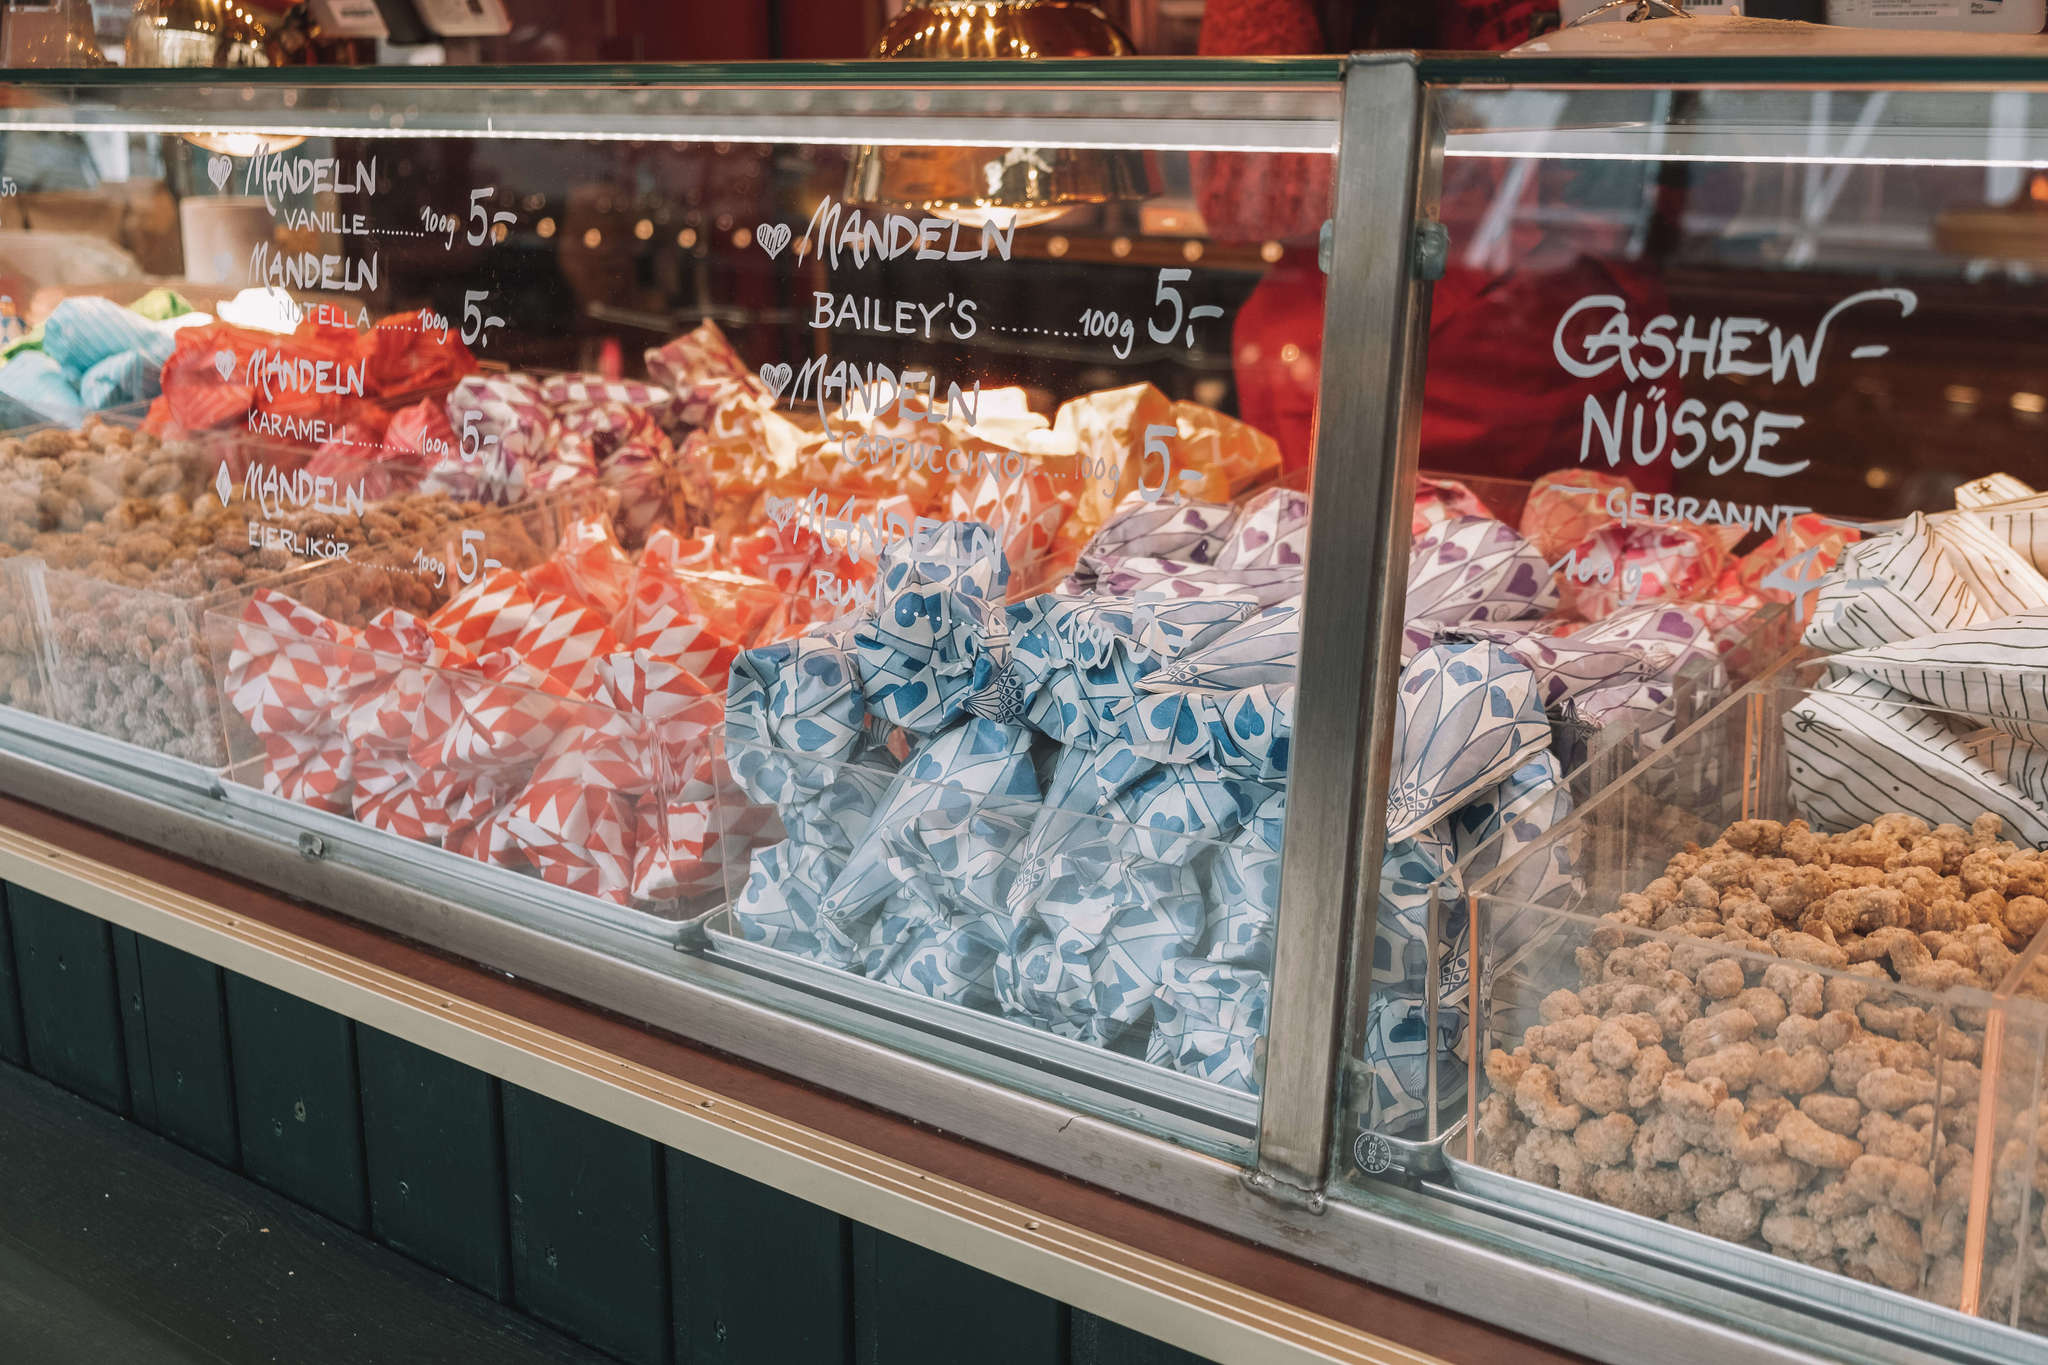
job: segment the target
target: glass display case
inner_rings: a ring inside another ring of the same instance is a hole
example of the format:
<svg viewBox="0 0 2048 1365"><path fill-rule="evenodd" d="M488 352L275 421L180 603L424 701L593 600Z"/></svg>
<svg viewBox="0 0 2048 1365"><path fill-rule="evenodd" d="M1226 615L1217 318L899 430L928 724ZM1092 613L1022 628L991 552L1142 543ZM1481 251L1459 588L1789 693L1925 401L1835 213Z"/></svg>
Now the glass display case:
<svg viewBox="0 0 2048 1365"><path fill-rule="evenodd" d="M828 69L812 84L758 72L557 73L477 84L355 71L316 80L34 76L12 86L0 125L13 243L1 266L21 328L0 379L19 431L4 438L11 731L178 779L215 818L319 847L323 863L380 869L662 975L765 984L895 1046L1166 1129L1249 1162L1258 1122L1290 786L1321 320L1284 308L1313 277L1332 193L1341 91L1333 61L983 72L949 66ZM164 243L78 206L163 197L179 227ZM79 237L126 262L94 275Z"/></svg>
<svg viewBox="0 0 2048 1365"><path fill-rule="evenodd" d="M1429 216L1446 245L1409 434L1415 508L1391 712L1379 722L1392 750L1374 921L1358 930L1334 1178L1370 1200L1374 1177L1411 1181L1448 1207L1489 1210L1593 1248L1685 1269L1701 1301L1723 1285L1959 1358L2026 1360L2040 1351L2043 1265L2041 911L2035 864L2047 835L2033 641L2048 591L2035 551L2041 417L2043 161L2038 90L1930 82L1856 83L1856 64L1703 63L1673 86L1637 80L1629 64L1533 58L1422 65Z"/></svg>
<svg viewBox="0 0 2048 1365"><path fill-rule="evenodd" d="M1486 1284L1440 1258L1544 1277L1557 1311L1515 1325L1564 1344L1598 1300L1794 1348L2024 1360L2048 1328L2042 1071L2048 1051L2048 712L2031 650L2048 606L2041 515L2048 69L2013 61L1429 59L1397 54L1266 62L907 63L492 73L25 73L0 99L0 771L27 798L110 823L147 808L147 837L379 925L1333 1266L1488 1317Z"/></svg>

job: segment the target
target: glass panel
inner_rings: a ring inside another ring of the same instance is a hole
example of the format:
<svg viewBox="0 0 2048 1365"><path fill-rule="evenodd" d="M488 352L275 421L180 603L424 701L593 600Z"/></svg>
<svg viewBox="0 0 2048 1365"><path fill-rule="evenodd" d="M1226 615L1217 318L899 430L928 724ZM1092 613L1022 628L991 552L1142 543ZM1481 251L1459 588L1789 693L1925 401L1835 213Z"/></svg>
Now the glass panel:
<svg viewBox="0 0 2048 1365"><path fill-rule="evenodd" d="M1801 1301L2013 1355L1988 1324L2041 1326L2028 1302L2040 1216L2026 1159L2038 1122L2042 1001L2007 975L2047 921L2048 701L2033 667L2048 589L2038 538L2048 330L2048 97L2035 90L1646 89L1439 89L1449 267L1435 289L1422 404L1385 858L1369 969L1357 980L1338 1179L1398 1165L1577 1230L1763 1293L1796 1282ZM1828 1272L1808 1281L1751 1253ZM1930 1319L1887 1294L1939 1305Z"/></svg>
<svg viewBox="0 0 2048 1365"><path fill-rule="evenodd" d="M1442 1084L1446 1098L1478 1100L1444 1145L1445 1180L1463 1194L1651 1259L1684 1261L1703 1283L1790 1294L1812 1311L1881 1318L1913 1336L2022 1360L2038 1347L1996 1329L2046 1327L2031 1296L2040 1204L2034 1163L2047 1010L2038 963L2048 944L2048 876L2009 738L1986 739L1981 723L1877 693L1853 674L1790 666L1739 692L1545 833L1524 844L1508 833L1481 851L1492 870L1472 877L1444 914L1477 994L1446 992L1442 1018L1459 1060ZM1858 782L1857 774L1891 774L1908 753L1922 758L1921 785Z"/></svg>
<svg viewBox="0 0 2048 1365"><path fill-rule="evenodd" d="M1242 1156L1255 1130L1288 776L1322 301L1316 241L1330 208L1338 97L1333 64L1159 68L1148 81L1093 85L1007 67L1005 83L839 77L777 87L731 72L626 84L552 72L522 83L436 86L409 79L37 81L0 110L0 285L24 331L0 382L15 419L57 426L4 439L10 604L0 621L4 721L88 747L143 746L226 781L225 806L319 832L328 858L408 871L431 885L485 861L460 894L594 944L641 943L661 970L750 983L846 1027Z"/></svg>

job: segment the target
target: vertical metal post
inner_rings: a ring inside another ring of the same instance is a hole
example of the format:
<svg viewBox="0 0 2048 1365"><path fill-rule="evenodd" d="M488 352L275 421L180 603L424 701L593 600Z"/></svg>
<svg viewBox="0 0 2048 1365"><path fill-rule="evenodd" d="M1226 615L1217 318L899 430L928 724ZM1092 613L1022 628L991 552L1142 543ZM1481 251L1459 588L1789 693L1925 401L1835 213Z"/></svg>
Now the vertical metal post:
<svg viewBox="0 0 2048 1365"><path fill-rule="evenodd" d="M1425 1035L1427 1039L1425 1100L1427 1107L1426 1137L1433 1141L1438 1135L1440 1112L1439 1024L1441 1003L1441 988L1444 966L1440 953L1443 945L1443 902L1445 891L1452 881L1445 876L1431 886L1426 921Z"/></svg>
<svg viewBox="0 0 2048 1365"><path fill-rule="evenodd" d="M1354 58L1347 69L1325 320L1295 736L1255 1185L1318 1191L1327 1174L1355 936L1369 945L1384 838L1384 802L1391 761L1391 712L1410 536L1405 490L1412 490L1427 293L1413 262L1419 226L1433 211L1432 137L1426 136L1424 100L1412 55L1378 54Z"/></svg>

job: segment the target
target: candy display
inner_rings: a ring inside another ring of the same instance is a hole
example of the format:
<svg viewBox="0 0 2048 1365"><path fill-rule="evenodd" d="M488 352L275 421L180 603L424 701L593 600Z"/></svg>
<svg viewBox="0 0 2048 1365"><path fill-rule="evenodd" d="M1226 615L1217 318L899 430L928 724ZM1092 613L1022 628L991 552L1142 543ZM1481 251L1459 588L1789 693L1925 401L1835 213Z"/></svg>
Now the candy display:
<svg viewBox="0 0 2048 1365"><path fill-rule="evenodd" d="M161 446L145 434L105 436L108 449L128 448L117 469L137 492L106 505L112 489L102 480L81 496L70 470L51 487L70 499L55 511L58 529L39 532L20 547L18 618L25 611L31 628L18 632L44 680L42 711L61 721L207 765L225 762L213 691L214 670L201 626L205 612L321 558L333 556L346 562L312 589L338 618L359 621L385 604L424 609L436 598L432 579L418 564L458 562L462 528L487 510L438 495L409 493L364 506L270 505L239 487L186 494L194 472L177 445ZM540 554L533 530L522 517L501 514L476 534L508 562L530 562ZM146 497L157 484L177 487Z"/></svg>
<svg viewBox="0 0 2048 1365"><path fill-rule="evenodd" d="M1571 876L1546 890L1525 865L1507 878L1474 875L1490 921L1480 954L1492 967L1485 1097L1476 1108L1477 1157L1494 1170L1950 1307L2038 1326L2048 1323L2048 1284L2036 1259L2048 1173L2033 1159L2043 1125L2036 1054L2047 1020L1997 1001L2048 1002L2048 976L2028 953L2048 927L2048 697L2035 668L2048 616L2048 581L2033 562L2033 490L1997 475L1959 489L1956 511L1910 515L1887 527L1846 528L1812 515L1793 518L1723 573L1714 597L1733 613L1747 598L1809 599L1805 644L1821 658L1785 675L1602 798L1578 837L1546 840L1535 861ZM1736 794L1785 819L1747 818L1698 834L1696 813ZM1610 894L1617 853L1635 868L1659 845L1669 852ZM1565 634L1563 644L1593 643L1611 620ZM1605 848L1605 862L1567 867L1590 848Z"/></svg>
<svg viewBox="0 0 2048 1365"><path fill-rule="evenodd" d="M1009 603L1009 566L994 530L970 521L926 528L884 550L875 606L785 643L745 652L734 665L727 707L727 756L738 784L777 811L789 837L759 850L733 892L733 920L746 938L926 995L1130 1054L1240 1090L1256 1090L1266 1005L1293 704L1298 605L1232 590L1230 573L1261 558L1269 525L1296 539L1306 530L1306 499L1273 489L1243 507L1181 505L1172 540L1201 548L1170 578L1185 580L1216 564L1211 591L1191 596L1137 581L1119 592L1086 583ZM1145 536L1115 532L1126 514L1149 525L1158 507L1134 497L1103 532L1140 561L1159 562Z"/></svg>
<svg viewBox="0 0 2048 1365"><path fill-rule="evenodd" d="M1802 821L1743 820L1671 857L1662 874L1575 933L1575 981L1542 995L1536 1019L1485 1058L1492 1091L1477 1108L1479 1157L1497 1170L1954 1307L1960 1301L1976 1148L1990 1137L1998 1142L1998 1185L2048 1195L2048 1178L2027 1155L2033 1120L1994 1130L1978 1103L2006 1090L2000 1074L1986 1088L1987 1042L1983 1006L2048 918L2048 856L2013 842L1996 814L1981 815L1968 829L1895 812L1828 835ZM2021 1197L1994 1202L1986 1310L2003 1316L2024 1283L2026 1317L2043 1317L2043 1282L2018 1274Z"/></svg>
<svg viewBox="0 0 2048 1365"><path fill-rule="evenodd" d="M0 556L29 552L39 543L38 538L52 533L75 532L113 516L118 522L143 518L138 502L168 499L187 500L204 485L203 458L190 442L170 442L92 417L74 430L51 428L13 437L0 436Z"/></svg>
<svg viewBox="0 0 2048 1365"><path fill-rule="evenodd" d="M1542 838L1572 811L1571 780L1593 734L1610 750L1625 737L1639 755L1670 739L1680 722L1774 659L1779 651L1756 647L1772 620L1756 593L1729 602L1713 594L1735 562L1718 529L1617 520L1609 507L1628 506L1633 486L1618 477L1576 472L1540 478L1529 492L1519 530L1497 519L1471 490L1456 482L1424 478L1418 487L1406 597L1387 834L1374 939L1371 997L1359 1053L1373 1088L1359 1109L1367 1126L1398 1134L1424 1122L1432 1067L1443 1099L1456 1098L1466 1034L1471 935L1465 890ZM1517 863L1508 903L1537 909L1567 903L1578 886L1571 850L1559 846ZM1536 931L1540 916L1494 926L1493 952L1511 953ZM1429 1022L1432 977L1436 996L1434 1036Z"/></svg>
<svg viewBox="0 0 2048 1365"><path fill-rule="evenodd" d="M1817 603L1805 643L1826 655L1830 667L1785 718L1790 783L1801 811L1833 828L1899 809L1934 823L1962 823L1985 811L1997 815L2013 837L2033 846L2048 845L2048 701L2035 652L2048 637L2048 580L2030 559L2032 491L2022 486L2000 501L1979 485L1967 508L1931 516L1915 513L1894 528L1848 546L1834 572L1816 586Z"/></svg>
<svg viewBox="0 0 2048 1365"><path fill-rule="evenodd" d="M258 756L252 780L273 795L353 817L371 828L533 874L554 884L611 902L664 913L723 888L723 865L765 838L781 836L772 812L749 807L726 770L717 743L727 671L740 650L792 625L772 584L688 567L692 551L669 531L656 531L638 558L626 554L602 514L572 521L552 553L525 569L495 568L427 614L391 605L356 627L309 583L252 593L237 614L216 617L215 635L224 638L221 690Z"/></svg>
<svg viewBox="0 0 2048 1365"><path fill-rule="evenodd" d="M194 433L225 427L245 429L279 441L316 446L352 421L367 421L380 430L391 411L425 397L444 393L477 364L453 331L432 325L421 313L407 312L386 317L367 330L309 314L286 334L220 323L181 329L162 368L161 395L151 406L146 425L153 431ZM365 443L364 456L374 458L377 447Z"/></svg>
<svg viewBox="0 0 2048 1365"><path fill-rule="evenodd" d="M151 399L160 391L160 370L172 352L176 330L208 321L170 290L152 290L125 307L105 298L86 296L62 299L39 327L10 342L0 353L0 430L42 423L76 426L89 414L109 407Z"/></svg>

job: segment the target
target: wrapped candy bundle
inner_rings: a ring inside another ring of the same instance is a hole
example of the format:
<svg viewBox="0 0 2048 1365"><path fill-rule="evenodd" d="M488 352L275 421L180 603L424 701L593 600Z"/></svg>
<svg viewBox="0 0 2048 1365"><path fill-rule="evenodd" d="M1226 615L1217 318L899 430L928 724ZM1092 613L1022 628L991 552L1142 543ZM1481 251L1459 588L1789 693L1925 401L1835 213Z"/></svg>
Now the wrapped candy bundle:
<svg viewBox="0 0 2048 1365"><path fill-rule="evenodd" d="M364 645L377 653L387 679L380 687L364 689L344 719L342 729L353 755L355 784L353 815L361 823L419 841L439 842L452 826L449 804L461 794L452 783L440 782L411 753L416 717L431 711L430 692L446 685L441 671L474 668L473 659L443 633L407 612L394 608L381 613L363 630Z"/></svg>
<svg viewBox="0 0 2048 1365"><path fill-rule="evenodd" d="M1625 500L1633 491L1633 485L1625 478L1582 468L1545 474L1533 482L1519 524L1520 531L1547 563L1555 560L1594 533L1618 520L1609 509L1611 493Z"/></svg>
<svg viewBox="0 0 2048 1365"><path fill-rule="evenodd" d="M158 434L171 430L193 432L240 424L252 413L274 421L250 423L288 441L296 440L303 420L319 419L335 429L375 406L389 407L444 391L477 367L473 357L453 334L422 329L417 312L388 316L367 332L306 318L290 336L222 323L181 329L163 371L163 393L152 405L144 428ZM345 392L319 392L315 385L263 380L299 364L326 365L333 374L360 377L360 393L353 379L328 386Z"/></svg>
<svg viewBox="0 0 2048 1365"><path fill-rule="evenodd" d="M358 333L352 325L322 326L311 318L300 325L299 336L314 333L354 345L366 362L371 396L394 399L400 396L443 391L476 369L476 362L452 329L428 327L421 313L404 312L381 319L366 333Z"/></svg>
<svg viewBox="0 0 2048 1365"><path fill-rule="evenodd" d="M728 671L739 650L769 636L763 633L783 614L786 596L769 582L745 576L690 568L687 544L664 529L652 535L635 572L632 586L612 625L620 648L675 662L722 696Z"/></svg>
<svg viewBox="0 0 2048 1365"><path fill-rule="evenodd" d="M245 605L224 672L224 690L231 704L258 736L298 737L338 730L349 701L357 691L378 679L376 658L363 647L361 635L274 591L259 588Z"/></svg>
<svg viewBox="0 0 2048 1365"><path fill-rule="evenodd" d="M625 609L635 574L635 564L613 535L609 520L601 516L577 517L563 532L554 554L524 573L525 588L536 599L559 596L610 619Z"/></svg>
<svg viewBox="0 0 2048 1365"><path fill-rule="evenodd" d="M1060 483L1075 498L1072 511L1058 538L1071 560L1108 519L1125 496L1138 491L1146 474L1144 454L1146 428L1156 425L1179 429L1172 403L1155 386L1143 383L1116 389L1099 391L1063 403L1055 419L1052 432L1075 457L1070 477Z"/></svg>
<svg viewBox="0 0 2048 1365"><path fill-rule="evenodd" d="M318 808L346 814L352 801L354 754L342 727L354 698L377 683L381 669L359 634L275 592L259 588L246 603L235 628L222 679L224 698L261 742L265 753L264 790Z"/></svg>
<svg viewBox="0 0 2048 1365"><path fill-rule="evenodd" d="M1432 527L1446 522L1470 517L1485 518L1494 516L1491 510L1463 484L1454 480L1420 476L1418 480L1410 534L1419 539Z"/></svg>
<svg viewBox="0 0 2048 1365"><path fill-rule="evenodd" d="M256 593L240 618L223 685L268 754L267 790L354 818L368 826L502 866L525 868L558 885L623 904L666 903L717 889L729 860L782 833L772 811L749 804L716 754L727 668L738 649L784 622L782 595L764 581L685 567L695 549L664 530L639 565L621 551L603 519L587 518L570 526L555 554L526 573L492 570L425 620L393 607L356 632L274 592Z"/></svg>
<svg viewBox="0 0 2048 1365"><path fill-rule="evenodd" d="M1598 619L1637 603L1696 600L1711 594L1729 560L1723 538L1715 528L1691 525L1643 523L1630 525L1612 524L1595 531L1572 549L1566 569L1559 575L1565 611L1585 619Z"/></svg>
<svg viewBox="0 0 2048 1365"><path fill-rule="evenodd" d="M469 668L443 675L444 685L427 691L409 750L422 768L471 778L504 779L535 764L553 743L575 705L551 677L525 664L510 649L477 655Z"/></svg>
<svg viewBox="0 0 2048 1365"><path fill-rule="evenodd" d="M1172 1066L1251 1089L1254 1040L1230 1032L1259 1018L1275 886L1252 844L1231 858L1259 810L1277 810L1291 734L1296 610L1240 598L1032 597L1007 605L1008 567L995 533L979 522L924 526L883 552L877 602L836 629L744 653L733 667L726 744L734 779L754 800L774 803L787 838L753 853L751 873L735 891L734 919L749 938L902 987L1094 1043L1153 1046L1154 1015L1170 970L1203 984L1179 996L1178 1041L1160 1050ZM1222 973L1172 967L1192 960L1227 964Z"/></svg>
<svg viewBox="0 0 2048 1365"><path fill-rule="evenodd" d="M1305 562L1308 515L1307 494L1275 487L1237 505L1181 501L1147 502L1135 495L1127 498L1082 554L1061 593L1103 592L1154 600L1225 593L1269 606L1298 596Z"/></svg>
<svg viewBox="0 0 2048 1365"><path fill-rule="evenodd" d="M1171 492L1210 501L1229 501L1280 470L1282 456L1278 442L1255 426L1185 399L1172 403L1173 420L1178 430L1179 446L1174 456L1176 468L1195 470L1202 475L1201 481L1181 480Z"/></svg>
<svg viewBox="0 0 2048 1365"><path fill-rule="evenodd" d="M540 382L531 376L515 373L470 374L458 382L446 398L445 410L458 437L445 456L429 471L428 484L461 496L501 502L516 502L537 478L537 470L554 443L554 418L540 397Z"/></svg>
<svg viewBox="0 0 2048 1365"><path fill-rule="evenodd" d="M427 784L427 774L402 750L385 754L366 754L354 750L354 790L350 811L356 820L365 826L420 842L441 842L450 830L445 803L434 798L442 794Z"/></svg>
<svg viewBox="0 0 2048 1365"><path fill-rule="evenodd" d="M728 866L745 867L750 849L784 837L772 808L750 804L721 759L707 743L693 751L686 762L670 771L671 792L664 796L643 796L636 808L631 893L636 900L657 902L691 898L721 891Z"/></svg>
<svg viewBox="0 0 2048 1365"><path fill-rule="evenodd" d="M648 374L674 396L673 430L705 426L719 407L734 400L765 404L772 403L772 395L738 356L715 322L707 319L689 333L647 351L644 358Z"/></svg>
<svg viewBox="0 0 2048 1365"><path fill-rule="evenodd" d="M676 463L676 450L660 419L673 403L668 391L651 385L568 375L548 377L540 386L540 399L553 411L556 442L552 457L558 466L594 472L607 487L616 491L620 527L628 543L639 544L654 525L671 515L666 496L667 470ZM558 472L543 469L542 482L551 484L561 478Z"/></svg>
<svg viewBox="0 0 2048 1365"><path fill-rule="evenodd" d="M341 737L330 735L316 742L278 735L263 736L265 763L261 786L268 793L296 803L337 814L349 814L354 798L355 759L353 749Z"/></svg>
<svg viewBox="0 0 2048 1365"><path fill-rule="evenodd" d="M1542 615L1558 607L1558 591L1549 564L1533 544L1501 521L1468 517L1435 525L1416 540L1411 553L1405 616L1404 661L1427 647L1438 630L1477 623L1522 620Z"/></svg>
<svg viewBox="0 0 2048 1365"><path fill-rule="evenodd" d="M1934 824L1969 824L1989 811L2023 844L2048 844L2048 686L2038 662L2048 630L2048 579L2034 566L2030 504L2036 500L1995 477L1959 489L1959 510L1930 516L1915 512L1890 529L1850 542L1816 593L1817 603L1803 642L1830 655L1829 674L1785 716L1785 740L1798 808L1824 828L1847 828L1901 811Z"/></svg>
<svg viewBox="0 0 2048 1365"><path fill-rule="evenodd" d="M816 439L774 411L743 406L732 416L722 407L710 423L689 434L680 451L679 464L699 478L673 490L673 520L679 525L687 523L704 527L723 540L755 523L754 513L766 488L794 474L803 451Z"/></svg>
<svg viewBox="0 0 2048 1365"><path fill-rule="evenodd" d="M518 570L502 568L488 571L454 597L431 617L428 625L446 634L450 641L476 657L508 649L524 629L536 603Z"/></svg>
<svg viewBox="0 0 2048 1365"><path fill-rule="evenodd" d="M670 901L719 889L726 857L744 858L749 847L768 838L773 827L773 811L748 806L716 751L715 732L723 713L723 677L715 694L687 664L641 651L614 654L601 665L601 690L615 707L645 719L655 777L635 803L631 896L638 901Z"/></svg>
<svg viewBox="0 0 2048 1365"><path fill-rule="evenodd" d="M456 436L441 406L432 400L423 400L394 412L386 425L381 442L384 458L401 461L424 468L433 468L448 452L457 449Z"/></svg>
<svg viewBox="0 0 2048 1365"><path fill-rule="evenodd" d="M636 717L586 707L570 709L554 743L536 766L528 784L503 815L503 830L545 880L581 893L623 904L631 902L636 800L653 788L645 725Z"/></svg>

